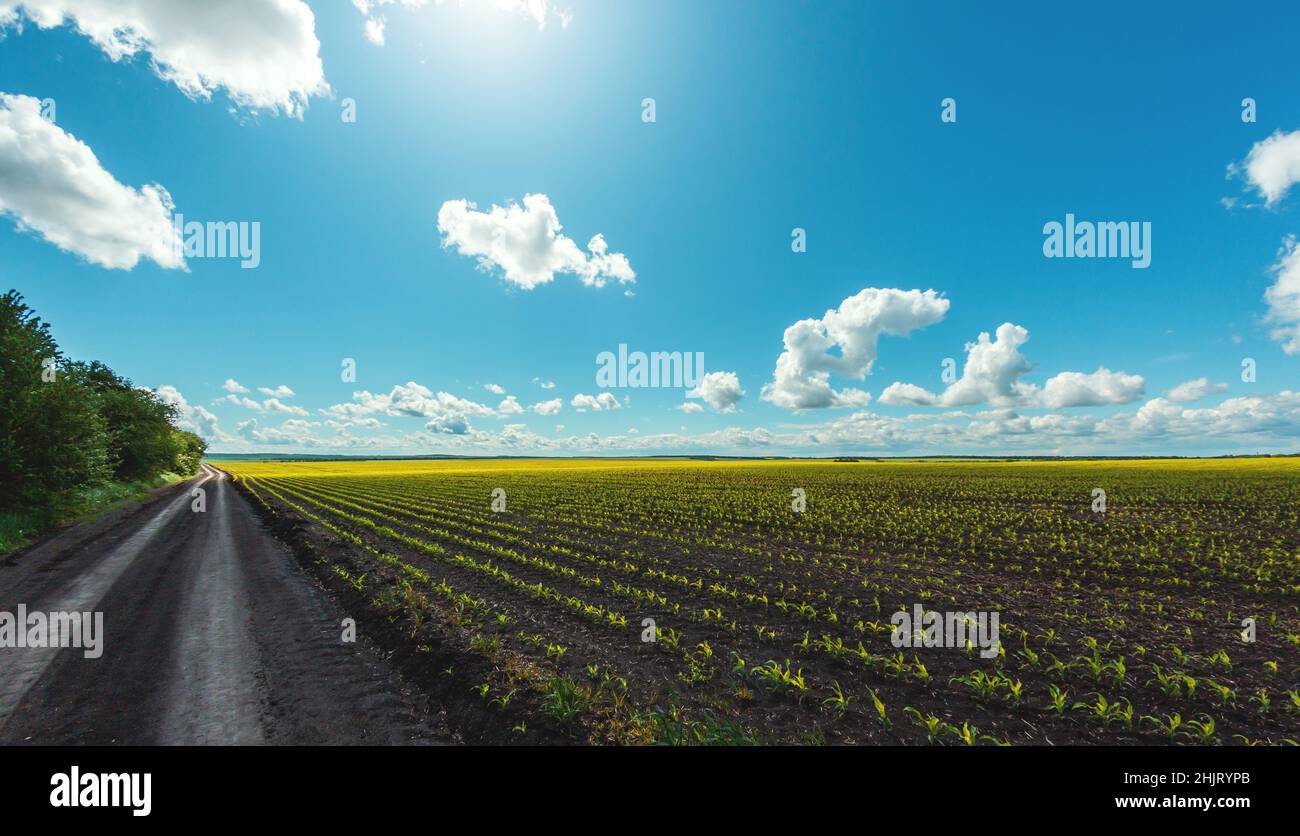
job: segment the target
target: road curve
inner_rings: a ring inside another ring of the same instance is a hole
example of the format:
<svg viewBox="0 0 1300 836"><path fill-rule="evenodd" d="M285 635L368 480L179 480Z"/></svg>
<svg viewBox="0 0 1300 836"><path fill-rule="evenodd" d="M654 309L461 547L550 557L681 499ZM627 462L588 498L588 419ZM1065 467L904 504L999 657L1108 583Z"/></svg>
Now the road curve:
<svg viewBox="0 0 1300 836"><path fill-rule="evenodd" d="M403 688L397 675L369 644L342 642L342 612L278 541L273 539L225 473L205 465L197 477L145 504L64 532L42 544L0 562L0 612L82 612L103 612L103 650L100 658L88 658L81 648L0 647L0 744L399 744L430 739L419 694ZM206 508L196 511L199 490Z"/></svg>

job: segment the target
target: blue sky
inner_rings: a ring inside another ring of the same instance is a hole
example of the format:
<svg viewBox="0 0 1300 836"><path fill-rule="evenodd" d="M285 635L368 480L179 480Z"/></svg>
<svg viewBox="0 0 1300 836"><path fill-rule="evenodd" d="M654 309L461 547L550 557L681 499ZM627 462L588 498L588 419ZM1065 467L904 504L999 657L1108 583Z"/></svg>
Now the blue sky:
<svg viewBox="0 0 1300 836"><path fill-rule="evenodd" d="M1029 5L997 11L964 3L628 2L469 0L459 5L244 0L214 21L180 3L141 3L131 55L105 41L101 0L1 1L0 114L18 125L24 97L55 102L55 120L0 138L0 266L73 357L98 359L172 400L218 451L537 453L1154 453L1293 452L1300 447L1300 349L1296 344L1300 257L1289 262L1288 237L1299 232L1300 94L1294 83L1291 37L1300 15L1280 3L1245 16L1228 4L1092 4L1086 16ZM158 206L121 213L35 150L77 141L90 148L120 200L156 183L186 219L260 223L260 266L242 270L237 259L186 258L184 268L142 256L131 269L105 267L105 247L130 254L132 233L98 230L156 214ZM703 352L710 379L702 391L597 388L595 356L625 343L631 350ZM1135 270L1128 259L1046 259L1042 226L1069 213L1082 220L1150 223L1151 266ZM525 195L544 196L574 248L528 239L482 263L469 241L529 219L491 217L492 206L524 209ZM529 290L508 276L508 263L590 263L597 233L636 276L595 286L562 269ZM782 343L787 329L805 319L832 344L824 351ZM1025 332L971 356L966 346L1007 322ZM439 228L440 210L461 200L463 226ZM945 396L944 358L969 378ZM822 317L854 296L860 303L833 325ZM340 380L342 358L356 359L357 381ZM940 121L944 98L956 100L956 122ZM806 252L792 252L792 229L806 230ZM1242 121L1244 97L1256 100L1256 122ZM794 372L773 383L783 351ZM1255 361L1256 381L1242 381L1243 359ZM644 98L655 99L655 122L643 121ZM355 102L356 122L340 118L347 99Z"/></svg>

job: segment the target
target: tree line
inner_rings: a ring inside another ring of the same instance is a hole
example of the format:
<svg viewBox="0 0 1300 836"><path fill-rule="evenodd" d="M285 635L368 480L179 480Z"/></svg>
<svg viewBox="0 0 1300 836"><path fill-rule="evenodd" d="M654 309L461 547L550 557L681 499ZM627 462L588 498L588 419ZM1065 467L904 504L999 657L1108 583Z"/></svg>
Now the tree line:
<svg viewBox="0 0 1300 836"><path fill-rule="evenodd" d="M162 402L152 390L136 386L102 363L71 360L60 350L47 322L42 321L15 290L0 297L0 514L20 514L44 527L81 511L96 490L117 483L153 482L168 473L186 476L196 473L207 445L197 434L176 429L176 407Z"/></svg>

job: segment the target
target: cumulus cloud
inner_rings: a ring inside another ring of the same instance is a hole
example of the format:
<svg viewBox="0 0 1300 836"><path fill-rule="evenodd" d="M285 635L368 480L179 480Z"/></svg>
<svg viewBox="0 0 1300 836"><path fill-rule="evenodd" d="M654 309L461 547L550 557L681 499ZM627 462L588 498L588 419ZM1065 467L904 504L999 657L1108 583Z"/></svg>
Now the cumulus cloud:
<svg viewBox="0 0 1300 836"><path fill-rule="evenodd" d="M598 411L620 409L621 405L615 396L609 392L602 392L595 396L581 394L575 395L572 399L570 405L578 411Z"/></svg>
<svg viewBox="0 0 1300 836"><path fill-rule="evenodd" d="M136 189L121 183L105 170L89 147L41 116L41 102L33 97L0 93L0 214L12 216L20 231L31 231L60 248L108 269L132 269L144 257L167 269L184 268L178 233L172 227L173 202L165 187L152 183Z"/></svg>
<svg viewBox="0 0 1300 836"><path fill-rule="evenodd" d="M942 406L961 406L988 403L998 406L1014 405L1024 402L1034 394L1034 387L1020 381L1020 377L1034 368L1018 349L1030 338L1026 328L1007 322L998 327L992 340L987 332L981 332L975 342L966 344L967 356L962 376L947 388L939 399Z"/></svg>
<svg viewBox="0 0 1300 836"><path fill-rule="evenodd" d="M286 385L282 384L273 388L267 387L259 387L258 391L264 395L275 398L289 398L295 395L294 391Z"/></svg>
<svg viewBox="0 0 1300 836"><path fill-rule="evenodd" d="M1067 371L1050 378L1042 389L1020 379L1035 368L1019 350L1029 339L1029 332L1024 327L1008 322L998 327L994 335L982 331L975 342L966 344L967 357L961 377L937 395L913 384L894 382L882 392L879 402L892 405L959 407L986 404L1002 408L1036 406L1055 408L1129 403L1141 397L1145 390L1145 378L1100 367L1093 373Z"/></svg>
<svg viewBox="0 0 1300 836"><path fill-rule="evenodd" d="M1281 344L1284 352L1288 354L1300 354L1300 250L1293 235L1285 240L1276 264L1271 268L1276 282L1265 291L1265 301L1269 307L1264 320L1276 326L1270 332L1271 338Z"/></svg>
<svg viewBox="0 0 1300 836"><path fill-rule="evenodd" d="M687 392L687 397L700 398L717 412L733 412L735 405L746 393L741 389L738 375L734 372L708 372L701 379L699 385Z"/></svg>
<svg viewBox="0 0 1300 836"><path fill-rule="evenodd" d="M498 415L502 417L510 415L522 414L525 410L518 402L515 395L510 395L500 402L497 408Z"/></svg>
<svg viewBox="0 0 1300 836"><path fill-rule="evenodd" d="M762 398L782 407L795 410L865 405L870 399L870 394L858 389L833 390L828 381L831 372L861 381L869 374L876 358L877 342L880 335L905 336L913 331L942 320L951 303L932 291L867 288L843 301L838 309L830 310L820 319L804 319L787 328L784 335L785 351L778 357L773 382L763 386ZM833 348L839 348L839 354L830 353Z"/></svg>
<svg viewBox="0 0 1300 836"><path fill-rule="evenodd" d="M444 248L455 248L460 254L477 258L482 270L500 269L506 280L526 290L551 282L558 272L577 275L584 285L602 287L608 282L633 283L636 275L624 254L610 252L602 234L597 234L591 239L585 252L570 238L561 234L562 227L548 197L543 194L527 194L522 205L511 203L504 207L493 205L488 212L478 212L474 204L462 199L446 201L439 210L437 222Z"/></svg>
<svg viewBox="0 0 1300 836"><path fill-rule="evenodd" d="M919 386L910 383L894 382L885 388L881 394L879 400L882 404L898 406L933 406L938 405L939 397Z"/></svg>
<svg viewBox="0 0 1300 836"><path fill-rule="evenodd" d="M506 390L500 385L493 383L485 384L483 388L490 393L497 395L504 395Z"/></svg>
<svg viewBox="0 0 1300 836"><path fill-rule="evenodd" d="M1300 393L1283 391L1275 395L1230 398L1213 407L1191 408L1174 403L1164 398L1151 399L1135 412L1111 417L1099 426L1099 432L1120 437L1135 436L1148 439L1162 437L1194 440L1213 437L1246 439L1257 434L1269 434L1283 438L1290 436L1292 443L1300 430Z"/></svg>
<svg viewBox="0 0 1300 836"><path fill-rule="evenodd" d="M259 428L258 419L250 418L236 424L236 432L244 441L262 445L312 447L319 447L325 442L313 434L314 428L321 426L321 422L298 419L289 419L283 422L280 427Z"/></svg>
<svg viewBox="0 0 1300 836"><path fill-rule="evenodd" d="M552 416L558 414L562 408L562 400L558 398L553 399L536 403L528 408L540 416Z"/></svg>
<svg viewBox="0 0 1300 836"><path fill-rule="evenodd" d="M232 378L228 378L222 385L222 388L226 391L233 394L238 394L247 393L249 390Z"/></svg>
<svg viewBox="0 0 1300 836"><path fill-rule="evenodd" d="M355 426L370 429L379 429L383 427L384 423L375 418L356 417L347 421L337 421L333 419L329 419L324 422L325 426L342 432Z"/></svg>
<svg viewBox="0 0 1300 836"><path fill-rule="evenodd" d="M310 97L328 95L311 8L301 0L131 0L22 0L16 3L0 1L0 23L20 24L28 20L43 30L69 24L115 61L147 53L152 71L193 99L209 100L214 92L222 89L235 104L252 109L267 109L300 118Z"/></svg>
<svg viewBox="0 0 1300 836"><path fill-rule="evenodd" d="M184 396L174 385L163 385L154 390L155 396L162 402L176 408L176 424L180 429L191 431L209 441L230 441L230 437L220 429L218 418L212 413L200 405L190 404Z"/></svg>
<svg viewBox="0 0 1300 836"><path fill-rule="evenodd" d="M535 377L531 381L543 389L548 390L556 388L556 384L552 381L544 381L539 378Z"/></svg>
<svg viewBox="0 0 1300 836"><path fill-rule="evenodd" d="M1230 167L1230 173L1243 173L1249 183L1260 193L1268 206L1273 206L1283 198L1292 185L1300 181L1300 130L1288 133L1279 130L1267 138L1253 145L1245 161Z"/></svg>
<svg viewBox="0 0 1300 836"><path fill-rule="evenodd" d="M686 401L673 408L689 414L703 412L704 408L702 404L692 401Z"/></svg>
<svg viewBox="0 0 1300 836"><path fill-rule="evenodd" d="M426 428L437 433L463 435L471 430L469 419L473 417L487 417L496 414L490 407L441 391L435 394L429 389L411 380L405 385L396 385L388 394L376 394L365 390L354 392L352 402L331 405L324 412L339 419L354 419L360 416L382 414L392 416L422 417L427 419Z"/></svg>
<svg viewBox="0 0 1300 836"><path fill-rule="evenodd" d="M1064 372L1048 379L1038 400L1038 405L1050 408L1126 404L1138 400L1145 392L1145 381L1142 376L1110 371L1104 367L1099 367L1094 373Z"/></svg>
<svg viewBox="0 0 1300 836"><path fill-rule="evenodd" d="M1197 379L1184 382L1172 388L1167 394L1167 400L1175 402L1195 402L1203 399L1211 394L1222 392L1228 390L1228 383L1212 383L1206 376Z"/></svg>
<svg viewBox="0 0 1300 836"><path fill-rule="evenodd" d="M279 398L273 397L258 401L243 395L237 394L232 391L230 395L214 400L213 404L225 404L241 407L258 412L266 412L281 413L307 417L310 413L304 408L283 403ZM287 392L290 397L294 392L283 385L274 390L264 387L259 389L262 393Z"/></svg>
<svg viewBox="0 0 1300 836"><path fill-rule="evenodd" d="M276 412L297 415L305 417L309 415L308 411L298 406L287 405L275 398L270 398L262 401L262 408L268 412Z"/></svg>
<svg viewBox="0 0 1300 836"><path fill-rule="evenodd" d="M243 407L255 411L263 411L263 405L256 400L233 393L213 401L213 405L222 404L226 404Z"/></svg>

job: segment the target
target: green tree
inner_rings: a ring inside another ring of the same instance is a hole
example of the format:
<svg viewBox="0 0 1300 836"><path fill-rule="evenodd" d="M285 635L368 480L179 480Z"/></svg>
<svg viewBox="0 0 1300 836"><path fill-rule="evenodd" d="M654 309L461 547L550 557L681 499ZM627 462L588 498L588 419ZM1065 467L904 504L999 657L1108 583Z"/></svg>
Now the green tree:
<svg viewBox="0 0 1300 836"><path fill-rule="evenodd" d="M99 413L97 397L75 378L45 323L23 301L23 296L12 290L0 298L0 488L0 510L19 510L54 516L72 507L77 491L101 482L108 474L106 422Z"/></svg>
<svg viewBox="0 0 1300 836"><path fill-rule="evenodd" d="M137 481L151 478L172 468L177 450L174 438L175 408L159 401L152 391L135 387L99 361L70 365L70 374L97 397L99 413L104 419L108 436L108 457L114 479L120 481Z"/></svg>
<svg viewBox="0 0 1300 836"><path fill-rule="evenodd" d="M198 471L201 460L206 451L207 445L203 439L193 432L178 430L173 430L172 434L175 450L170 471L185 476L192 475Z"/></svg>
<svg viewBox="0 0 1300 836"><path fill-rule="evenodd" d="M111 480L126 482L149 481L168 471L187 476L196 472L207 445L198 435L175 428L176 408L160 401L153 391L137 387L101 362L72 362L61 353L47 323L41 320L14 290L0 297L0 513L37 519L46 524L80 510L78 504L88 490Z"/></svg>

